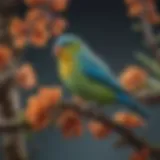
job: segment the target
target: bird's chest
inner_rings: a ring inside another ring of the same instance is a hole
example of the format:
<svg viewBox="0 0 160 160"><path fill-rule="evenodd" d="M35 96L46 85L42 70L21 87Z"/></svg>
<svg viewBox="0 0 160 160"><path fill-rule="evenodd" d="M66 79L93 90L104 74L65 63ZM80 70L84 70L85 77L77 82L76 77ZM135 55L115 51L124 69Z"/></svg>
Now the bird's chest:
<svg viewBox="0 0 160 160"><path fill-rule="evenodd" d="M74 93L78 94L82 93L84 94L84 91L85 93L88 89L89 85L87 81L86 82L86 78L79 72L75 70L77 69L74 68L72 74L69 74L71 75L67 77L69 78L64 81L65 86L71 90L73 94Z"/></svg>
<svg viewBox="0 0 160 160"><path fill-rule="evenodd" d="M67 64L64 63L60 63L59 65L60 69L60 76L62 80L65 80L69 78L67 77L70 77L72 73L73 69L73 66L71 62Z"/></svg>

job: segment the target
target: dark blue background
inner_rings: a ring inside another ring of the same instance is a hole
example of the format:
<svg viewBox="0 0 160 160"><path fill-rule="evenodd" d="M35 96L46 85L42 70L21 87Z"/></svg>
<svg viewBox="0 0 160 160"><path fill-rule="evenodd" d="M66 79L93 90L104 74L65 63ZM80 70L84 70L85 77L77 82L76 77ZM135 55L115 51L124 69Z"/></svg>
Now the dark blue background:
<svg viewBox="0 0 160 160"><path fill-rule="evenodd" d="M108 62L112 68L115 73L117 74L127 65L135 62L133 58L133 51L138 50L142 48L140 44L142 40L141 40L139 35L131 31L131 21L125 15L126 9L122 1L112 0L113 1L105 0L96 0L98 1L88 0L84 1L78 0L72 0L71 6L65 16L69 20L70 26L69 31L79 35L95 50L97 54ZM31 151L34 146L38 146L38 151L34 151L34 157L31 156L31 160L78 160L127 160L128 156L131 151L130 148L124 149L113 149L112 144L116 140L117 136L116 134L103 141L98 141L94 140L86 130L83 136L77 139L65 140L59 131L53 127L52 127L40 133L34 135L32 139L29 140L29 148ZM50 43L46 48L42 49L28 48L26 52L26 56L25 59L31 62L34 66L38 74L40 84L58 84L60 83L56 75L55 60L51 55L51 47L54 42L50 42ZM153 143L157 145L160 140L159 136L160 132L158 118L160 111L160 109L154 109L152 116L151 121L148 128L143 131L138 131L138 134L149 139ZM23 102L25 102L28 95L26 92L22 98ZM110 112L115 111L115 109L111 109Z"/></svg>

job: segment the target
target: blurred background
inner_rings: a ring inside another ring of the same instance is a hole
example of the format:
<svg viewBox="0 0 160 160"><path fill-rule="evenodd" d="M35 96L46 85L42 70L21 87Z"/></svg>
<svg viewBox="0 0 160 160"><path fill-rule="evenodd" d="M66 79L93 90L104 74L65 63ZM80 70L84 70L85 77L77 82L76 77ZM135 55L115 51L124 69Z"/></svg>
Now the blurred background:
<svg viewBox="0 0 160 160"><path fill-rule="evenodd" d="M132 31L131 26L132 21L126 16L126 9L122 0L118 1L94 0L88 0L84 1L78 0L72 0L71 5L67 12L63 15L68 19L70 25L68 31L78 35L83 38L85 42L91 46L99 56L109 63L113 71L118 75L121 70L127 65L137 63L134 59L134 51L143 50L141 35ZM118 149L114 149L112 145L116 140L118 136L116 134L111 136L107 139L102 141L95 141L86 129L82 137L75 139L68 140L64 139L59 130L52 126L42 132L37 134L34 134L32 138L28 140L28 144L30 152L30 160L41 160L87 160L127 160L132 150L130 148ZM56 85L60 83L56 73L56 59L50 52L55 40L51 40L46 48L40 49L29 47L25 50L25 61L32 63L36 70L38 75L39 83L43 85ZM153 110L151 121L149 125L142 130L135 131L138 135L148 139L151 142L156 145L160 144L160 134L159 119L160 109L157 108ZM27 98L31 93L27 93L26 91L22 91L22 106L24 106ZM20 11L21 15L25 11L26 7L21 5ZM116 111L118 107L105 111L108 113ZM66 96L70 95L66 90Z"/></svg>

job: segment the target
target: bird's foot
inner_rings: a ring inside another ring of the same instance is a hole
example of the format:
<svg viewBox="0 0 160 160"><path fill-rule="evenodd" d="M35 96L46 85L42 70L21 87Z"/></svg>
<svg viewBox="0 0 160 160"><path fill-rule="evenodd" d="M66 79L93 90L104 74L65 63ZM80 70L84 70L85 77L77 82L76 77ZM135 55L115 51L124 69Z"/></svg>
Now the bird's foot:
<svg viewBox="0 0 160 160"><path fill-rule="evenodd" d="M98 107L98 104L96 102L90 101L88 102L88 106L90 106L90 108L95 109L99 108Z"/></svg>
<svg viewBox="0 0 160 160"><path fill-rule="evenodd" d="M76 104L80 106L84 106L87 102L82 98L78 96L73 96L72 99L72 101Z"/></svg>
<svg viewBox="0 0 160 160"><path fill-rule="evenodd" d="M81 108L86 109L90 109L90 108L94 109L98 108L98 106L95 102L91 101L84 100L84 99L78 96L73 96L72 99L73 102L81 107Z"/></svg>

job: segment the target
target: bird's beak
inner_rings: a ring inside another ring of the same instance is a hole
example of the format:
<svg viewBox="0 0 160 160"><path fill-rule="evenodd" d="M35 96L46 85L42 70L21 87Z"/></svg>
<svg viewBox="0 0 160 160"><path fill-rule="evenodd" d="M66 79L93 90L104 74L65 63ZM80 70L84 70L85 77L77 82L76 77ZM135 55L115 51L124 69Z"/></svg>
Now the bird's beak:
<svg viewBox="0 0 160 160"><path fill-rule="evenodd" d="M56 55L58 57L60 54L62 50L62 47L58 47L58 46L54 48L55 57Z"/></svg>

